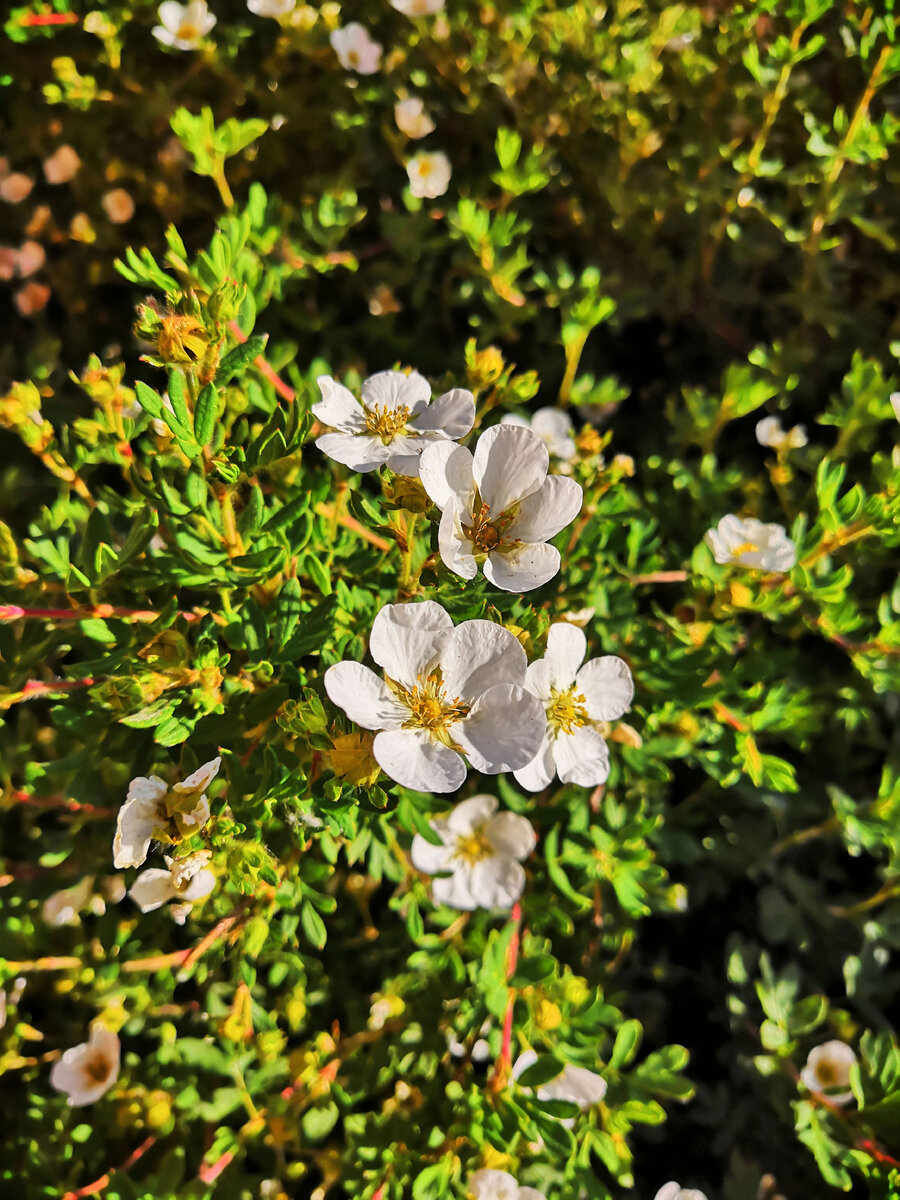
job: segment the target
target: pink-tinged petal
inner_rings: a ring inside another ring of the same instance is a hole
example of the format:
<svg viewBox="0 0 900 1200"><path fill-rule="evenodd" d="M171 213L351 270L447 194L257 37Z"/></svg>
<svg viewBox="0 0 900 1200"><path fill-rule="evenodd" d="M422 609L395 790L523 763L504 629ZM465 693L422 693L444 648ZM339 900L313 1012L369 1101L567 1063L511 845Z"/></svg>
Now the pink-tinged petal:
<svg viewBox="0 0 900 1200"><path fill-rule="evenodd" d="M421 431L437 431L454 440L464 437L472 429L475 419L475 402L473 394L469 390L456 388L440 396L415 418L412 424L415 429Z"/></svg>
<svg viewBox="0 0 900 1200"><path fill-rule="evenodd" d="M487 690L473 707L467 718L451 726L451 734L467 755L474 768L488 774L518 770L531 762L539 750L546 723L545 711L539 701L517 685L501 684Z"/></svg>
<svg viewBox="0 0 900 1200"><path fill-rule="evenodd" d="M563 782L589 787L593 787L605 782L609 774L609 752L604 740L596 730L586 726L576 727L571 734L559 733L555 741L553 750L557 773Z"/></svg>
<svg viewBox="0 0 900 1200"><path fill-rule="evenodd" d="M509 530L509 536L523 542L544 542L555 536L578 516L583 504L583 494L581 486L574 480L561 475L547 476L538 489L524 499Z"/></svg>
<svg viewBox="0 0 900 1200"><path fill-rule="evenodd" d="M521 861L531 854L537 842L537 836L531 823L522 815L507 811L494 815L483 832L498 853Z"/></svg>
<svg viewBox="0 0 900 1200"><path fill-rule="evenodd" d="M516 638L502 626L485 620L468 620L455 627L447 640L440 659L446 694L451 697L460 697L472 704L488 689L497 684L521 684L524 679L527 659L523 648Z"/></svg>
<svg viewBox="0 0 900 1200"><path fill-rule="evenodd" d="M463 532L461 521L461 512L455 501L451 500L443 510L438 533L438 543L441 559L447 568L464 579L472 579L477 575L478 567L473 551L474 547L472 542Z"/></svg>
<svg viewBox="0 0 900 1200"><path fill-rule="evenodd" d="M170 870L152 867L144 871L137 877L128 894L143 912L155 911L176 896L176 891Z"/></svg>
<svg viewBox="0 0 900 1200"><path fill-rule="evenodd" d="M311 410L314 416L324 424L345 433L362 433L366 428L365 415L358 401L348 389L329 376L324 375L318 377L316 381L323 397L321 401L312 405Z"/></svg>
<svg viewBox="0 0 900 1200"><path fill-rule="evenodd" d="M542 586L554 577L560 569L561 557L559 551L553 546L544 542L518 544L510 550L492 551L484 565L484 576L498 589L513 592L526 592Z"/></svg>
<svg viewBox="0 0 900 1200"><path fill-rule="evenodd" d="M455 498L462 507L471 509L471 500L474 494L473 463L472 455L466 448L447 441L438 441L427 445L420 456L419 473L423 485L430 498L442 510Z"/></svg>
<svg viewBox="0 0 900 1200"><path fill-rule="evenodd" d="M356 471L363 472L373 471L386 463L393 454L392 446L383 444L380 438L371 435L343 433L329 433L318 437L315 444L320 451L335 461Z"/></svg>
<svg viewBox="0 0 900 1200"><path fill-rule="evenodd" d="M554 739L552 733L547 729L542 740L540 749L534 759L524 767L514 772L514 776L519 785L532 792L538 792L549 786L556 774L555 760L553 754Z"/></svg>
<svg viewBox="0 0 900 1200"><path fill-rule="evenodd" d="M449 870L452 851L450 846L444 843L437 845L430 843L422 835L418 834L414 837L410 852L410 857L413 867L417 870L426 874L433 875Z"/></svg>
<svg viewBox="0 0 900 1200"><path fill-rule="evenodd" d="M369 649L373 658L390 678L411 689L420 677L424 677L436 666L439 656L453 629L452 620L442 606L433 601L384 605L374 620L370 634Z"/></svg>
<svg viewBox="0 0 900 1200"><path fill-rule="evenodd" d="M515 859L499 856L494 856L477 862L472 866L469 889L473 898L481 908L492 909L497 908L508 909L519 900L524 890L526 879L524 869Z"/></svg>
<svg viewBox="0 0 900 1200"><path fill-rule="evenodd" d="M489 429L478 440L474 455L473 472L482 500L491 507L492 517L497 517L513 504L536 492L546 478L549 462L548 451L541 439L529 429L502 423Z"/></svg>
<svg viewBox="0 0 900 1200"><path fill-rule="evenodd" d="M619 718L629 709L634 693L634 685L630 670L625 662L617 656L603 656L591 660L580 669L575 680L578 692L584 695L590 719L597 721L611 721Z"/></svg>
<svg viewBox="0 0 900 1200"><path fill-rule="evenodd" d="M563 622L552 625L548 633L545 661L548 663L551 687L559 691L568 689L574 682L587 650L587 638L579 627Z"/></svg>
<svg viewBox="0 0 900 1200"><path fill-rule="evenodd" d="M496 797L484 794L479 794L459 803L445 819L449 846L454 844L449 840L470 835L491 819L499 806Z"/></svg>
<svg viewBox="0 0 900 1200"><path fill-rule="evenodd" d="M393 371L382 371L370 377L363 383L361 395L363 403L370 411L376 408L391 412L405 406L413 416L420 413L431 400L431 389L426 379L416 371L409 374Z"/></svg>
<svg viewBox="0 0 900 1200"><path fill-rule="evenodd" d="M361 664L350 661L344 661L329 668L324 675L324 684L326 692L333 703L344 711L354 723L366 729L375 730L399 728L409 715L407 709L395 699L386 686L371 670Z"/></svg>
<svg viewBox="0 0 900 1200"><path fill-rule="evenodd" d="M419 729L399 729L378 734L374 740L373 753L376 760L388 776L404 786L415 790L445 793L457 790L466 779L466 766L459 754L433 739L427 731Z"/></svg>

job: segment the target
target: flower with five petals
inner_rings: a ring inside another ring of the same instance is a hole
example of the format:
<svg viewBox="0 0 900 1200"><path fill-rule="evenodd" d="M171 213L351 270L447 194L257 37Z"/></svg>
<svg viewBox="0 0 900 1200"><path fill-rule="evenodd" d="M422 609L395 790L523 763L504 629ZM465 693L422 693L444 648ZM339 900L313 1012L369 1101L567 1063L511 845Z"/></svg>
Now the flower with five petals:
<svg viewBox="0 0 900 1200"><path fill-rule="evenodd" d="M184 5L174 0L163 0L158 9L160 25L153 28L153 36L161 43L180 50L192 50L198 48L203 39L215 26L217 19L214 14L210 13L205 0L191 0Z"/></svg>
<svg viewBox="0 0 900 1200"><path fill-rule="evenodd" d="M721 565L730 564L772 572L786 572L796 564L796 548L783 526L776 523L765 524L754 518L742 518L730 513L721 519L716 528L708 530L703 539L712 551L716 562Z"/></svg>
<svg viewBox="0 0 900 1200"><path fill-rule="evenodd" d="M50 1076L51 1086L58 1091L67 1093L69 1106L80 1107L93 1103L109 1090L118 1077L120 1066L120 1042L117 1035L102 1025L95 1023L90 1032L88 1041L66 1050L59 1061L55 1063Z"/></svg>

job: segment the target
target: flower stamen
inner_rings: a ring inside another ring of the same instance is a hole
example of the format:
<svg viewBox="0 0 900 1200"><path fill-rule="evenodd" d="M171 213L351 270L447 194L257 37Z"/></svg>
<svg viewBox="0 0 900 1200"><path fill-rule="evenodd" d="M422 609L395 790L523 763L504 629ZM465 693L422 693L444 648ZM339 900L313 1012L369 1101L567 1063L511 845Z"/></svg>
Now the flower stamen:
<svg viewBox="0 0 900 1200"><path fill-rule="evenodd" d="M589 717L586 706L586 698L576 691L575 684L563 692L551 690L551 701L546 710L549 722L556 733L571 734L575 728L589 724Z"/></svg>
<svg viewBox="0 0 900 1200"><path fill-rule="evenodd" d="M445 695L440 671L436 670L424 678L420 676L413 688L407 689L394 682L392 686L402 703L409 709L410 715L401 727L425 729L439 738L454 723L465 718L471 707L458 697L449 698Z"/></svg>
<svg viewBox="0 0 900 1200"><path fill-rule="evenodd" d="M406 406L389 409L385 406L375 406L370 409L364 409L366 424L369 431L380 438L386 446L397 433L404 429L410 419L410 409Z"/></svg>
<svg viewBox="0 0 900 1200"><path fill-rule="evenodd" d="M480 830L476 830L467 835L459 835L453 854L453 858L460 859L471 866L492 856L497 852L484 832Z"/></svg>

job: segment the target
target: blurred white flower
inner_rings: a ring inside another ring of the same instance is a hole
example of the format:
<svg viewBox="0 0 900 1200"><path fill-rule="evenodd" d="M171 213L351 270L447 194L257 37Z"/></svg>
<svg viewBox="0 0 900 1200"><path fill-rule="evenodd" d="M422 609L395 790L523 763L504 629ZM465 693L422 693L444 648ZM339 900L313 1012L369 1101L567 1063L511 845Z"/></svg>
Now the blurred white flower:
<svg viewBox="0 0 900 1200"><path fill-rule="evenodd" d="M70 181L80 169L81 161L76 151L69 144L62 144L53 154L43 161L43 171L48 184L57 185Z"/></svg>
<svg viewBox="0 0 900 1200"><path fill-rule="evenodd" d="M525 687L543 704L546 715L546 726L540 750L533 761L515 773L516 780L530 791L543 791L557 774L562 782L592 787L605 782L609 773L609 754L606 742L594 726L595 722L616 720L628 710L634 693L633 679L627 664L618 656L605 656L583 663L587 647L585 633L574 625L562 622L550 626L545 657L532 663L527 668Z"/></svg>
<svg viewBox="0 0 900 1200"><path fill-rule="evenodd" d="M48 923L55 926L72 925L79 923L79 914L87 905L93 894L94 876L87 876L76 885L56 892L45 900L42 907L42 918Z"/></svg>
<svg viewBox="0 0 900 1200"><path fill-rule="evenodd" d="M191 0L183 5L174 0L163 0L158 9L159 26L154 27L152 31L154 37L163 44L182 50L192 50L198 48L205 36L210 33L217 21L216 16L208 11L206 0Z"/></svg>
<svg viewBox="0 0 900 1200"><path fill-rule="evenodd" d="M498 801L493 796L477 795L460 803L445 817L430 820L430 825L442 842L436 846L417 833L411 846L411 862L416 869L430 875L441 875L431 884L434 902L467 912L479 908L510 908L522 896L526 877L520 862L531 853L536 843L535 831L526 817L510 812L497 813Z"/></svg>
<svg viewBox="0 0 900 1200"><path fill-rule="evenodd" d="M467 449L444 442L427 448L420 459L420 473L425 490L442 511L438 540L441 557L448 568L465 579L474 578L482 562L485 576L495 587L508 591L525 592L540 586L557 574L561 563L559 550L547 543L577 516L582 506L582 489L577 482L559 475L548 476L549 456L545 444L531 430L503 424L488 429L478 440L474 455Z"/></svg>
<svg viewBox="0 0 900 1200"><path fill-rule="evenodd" d="M713 553L718 564L733 564L767 571L782 572L790 570L796 564L796 547L788 537L784 527L775 523L765 524L754 518L743 518L730 514L721 519L715 529L710 529L703 538Z"/></svg>
<svg viewBox="0 0 900 1200"><path fill-rule="evenodd" d="M426 136L435 130L435 124L428 114L424 110L424 101L418 97L410 97L397 102L394 107L395 122L399 130L410 139L418 139Z"/></svg>
<svg viewBox="0 0 900 1200"><path fill-rule="evenodd" d="M536 1189L529 1187L520 1187L513 1176L503 1171L485 1168L474 1172L467 1178L467 1188L474 1200L545 1200L544 1194Z"/></svg>
<svg viewBox="0 0 900 1200"><path fill-rule="evenodd" d="M26 277L41 269L46 261L46 254L42 245L32 240L26 240L20 247L16 255L16 265L19 273L22 277Z"/></svg>
<svg viewBox="0 0 900 1200"><path fill-rule="evenodd" d="M407 162L406 167L411 191L414 197L431 199L443 195L447 190L452 172L450 161L442 151L436 152L421 152Z"/></svg>
<svg viewBox="0 0 900 1200"><path fill-rule="evenodd" d="M595 615L596 611L592 606L578 610L574 610L563 613L561 619L580 628L584 628Z"/></svg>
<svg viewBox="0 0 900 1200"><path fill-rule="evenodd" d="M216 876L208 867L212 852L204 850L176 860L164 855L167 869L153 868L143 871L136 879L128 893L143 913L153 911L172 900L178 901L175 914L176 920L183 908L185 917L192 903L206 898L215 888Z"/></svg>
<svg viewBox="0 0 900 1200"><path fill-rule="evenodd" d="M769 416L760 420L756 426L756 436L760 445L772 448L777 451L802 448L808 441L804 425L798 425L785 432L779 416Z"/></svg>
<svg viewBox="0 0 900 1200"><path fill-rule="evenodd" d="M52 1087L67 1094L69 1105L73 1107L85 1106L97 1100L111 1087L118 1077L120 1066L120 1042L118 1036L100 1024L95 1024L90 1031L88 1042L69 1048L52 1068L50 1082Z"/></svg>
<svg viewBox="0 0 900 1200"><path fill-rule="evenodd" d="M126 223L134 215L135 203L131 195L124 188L118 187L110 190L103 195L101 203L110 221L114 223Z"/></svg>
<svg viewBox="0 0 900 1200"><path fill-rule="evenodd" d="M602 1076L585 1068L566 1063L561 1073L555 1079L536 1088L535 1096L540 1100L560 1100L574 1103L583 1111L602 1101L607 1091L607 1082ZM530 1049L520 1054L512 1068L512 1078L517 1081L521 1074L537 1061L538 1055L534 1050ZM561 1122L569 1128L574 1124L574 1119L568 1118Z"/></svg>
<svg viewBox="0 0 900 1200"><path fill-rule="evenodd" d="M570 462L576 457L577 449L573 435L574 429L571 419L567 413L557 408L546 407L537 410L530 419L509 413L501 418L501 424L509 424L529 428L540 437L547 447L549 454L563 462Z"/></svg>
<svg viewBox="0 0 900 1200"><path fill-rule="evenodd" d="M373 621L369 646L372 657L385 671L384 681L364 665L348 660L328 668L323 679L327 695L356 724L377 732L372 753L385 774L408 788L444 793L456 790L466 778L465 754L474 769L491 775L523 766L536 755L545 723L540 703L523 688L527 658L518 640L503 627L485 620L469 620L455 627L446 611L433 601L385 605Z"/></svg>
<svg viewBox="0 0 900 1200"><path fill-rule="evenodd" d="M295 7L296 0L247 0L247 8L254 15L276 19L291 13Z"/></svg>
<svg viewBox="0 0 900 1200"><path fill-rule="evenodd" d="M0 199L12 204L19 203L28 197L34 186L34 181L28 176L19 172L6 175L0 180Z"/></svg>
<svg viewBox="0 0 900 1200"><path fill-rule="evenodd" d="M419 17L433 14L443 10L445 6L445 0L390 0L391 7L409 17Z"/></svg>
<svg viewBox="0 0 900 1200"><path fill-rule="evenodd" d="M199 768L186 779L170 788L157 776L139 777L131 781L126 799L119 812L113 845L114 865L117 869L141 865L145 860L152 840L176 840L197 832L209 819L210 809L205 790L220 768L221 758L217 757Z"/></svg>
<svg viewBox="0 0 900 1200"><path fill-rule="evenodd" d="M447 1031L447 1039L448 1049L452 1057L456 1059L467 1057L473 1062L485 1062L492 1056L487 1038L492 1026L490 1019L484 1021L479 1030L479 1035L469 1051L452 1029Z"/></svg>
<svg viewBox="0 0 900 1200"><path fill-rule="evenodd" d="M330 43L340 63L345 69L352 70L361 75L371 75L379 70L382 52L382 45L372 40L366 28L358 22L350 22L344 27L334 30L330 35Z"/></svg>
<svg viewBox="0 0 900 1200"><path fill-rule="evenodd" d="M707 1200L706 1194L697 1189L683 1188L676 1182L672 1181L667 1183L658 1191L654 1200Z"/></svg>
<svg viewBox="0 0 900 1200"><path fill-rule="evenodd" d="M853 1093L850 1087L850 1069L858 1059L852 1047L840 1040L834 1039L818 1046L811 1050L800 1076L801 1082L810 1090L824 1093L833 1104L844 1105L853 1100Z"/></svg>
<svg viewBox="0 0 900 1200"><path fill-rule="evenodd" d="M366 472L385 465L396 474L418 477L420 455L429 444L447 442L461 438L471 430L475 419L475 402L472 393L464 389L453 389L432 401L430 384L417 372L382 371L366 379L362 386L361 399L357 400L349 390L329 376L320 376L317 380L323 399L311 407L318 420L336 430L318 437L315 444L324 454L354 470Z"/></svg>

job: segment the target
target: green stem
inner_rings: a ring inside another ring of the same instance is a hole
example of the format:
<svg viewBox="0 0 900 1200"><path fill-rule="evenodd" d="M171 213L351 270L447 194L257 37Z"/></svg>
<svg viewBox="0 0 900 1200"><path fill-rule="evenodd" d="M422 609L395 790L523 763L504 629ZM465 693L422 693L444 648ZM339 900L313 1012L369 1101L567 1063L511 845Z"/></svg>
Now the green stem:
<svg viewBox="0 0 900 1200"><path fill-rule="evenodd" d="M414 535L418 517L418 513L408 513L406 540L406 547L403 552L399 588L400 595L410 596L419 578L413 578L412 565L415 542Z"/></svg>
<svg viewBox="0 0 900 1200"><path fill-rule="evenodd" d="M212 177L217 187L221 199L224 206L229 209L233 207L235 203L234 198L227 181L224 169L224 162L219 162Z"/></svg>
<svg viewBox="0 0 900 1200"><path fill-rule="evenodd" d="M561 404L568 403L580 361L586 342L591 331L590 329L583 329L565 344L566 364L566 370L560 386L558 399Z"/></svg>

